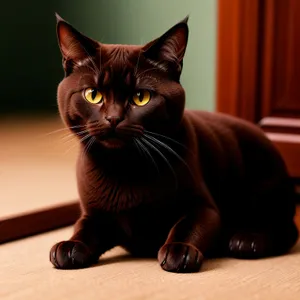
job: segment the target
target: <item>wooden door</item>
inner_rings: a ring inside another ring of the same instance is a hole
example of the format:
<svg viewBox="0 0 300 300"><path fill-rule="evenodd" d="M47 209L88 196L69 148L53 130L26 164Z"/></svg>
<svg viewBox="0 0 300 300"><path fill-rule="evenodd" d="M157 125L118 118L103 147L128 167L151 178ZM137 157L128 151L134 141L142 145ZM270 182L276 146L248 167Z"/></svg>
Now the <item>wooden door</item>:
<svg viewBox="0 0 300 300"><path fill-rule="evenodd" d="M237 116L259 124L278 148L286 161L290 174L296 179L300 179L300 0L218 0L218 46L217 69L217 110Z"/></svg>

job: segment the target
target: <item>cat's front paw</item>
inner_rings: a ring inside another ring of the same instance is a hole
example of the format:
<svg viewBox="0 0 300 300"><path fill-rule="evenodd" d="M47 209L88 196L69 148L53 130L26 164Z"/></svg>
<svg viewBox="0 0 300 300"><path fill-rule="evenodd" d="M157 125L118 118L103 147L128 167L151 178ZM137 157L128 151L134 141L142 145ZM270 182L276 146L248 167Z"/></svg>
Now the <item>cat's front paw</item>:
<svg viewBox="0 0 300 300"><path fill-rule="evenodd" d="M87 267L93 263L92 258L92 254L87 246L83 243L79 241L62 241L53 246L50 251L50 261L56 268L61 269L75 269Z"/></svg>
<svg viewBox="0 0 300 300"><path fill-rule="evenodd" d="M185 273L198 272L200 269L203 260L203 256L201 252L195 247L189 244L181 243L171 243L169 244L164 244L160 249L158 253L158 260L162 268L166 271L180 273Z"/></svg>
<svg viewBox="0 0 300 300"><path fill-rule="evenodd" d="M228 245L229 249L229 255L233 257L238 258L252 259L264 257L270 255L270 240L268 235L264 233L239 232L233 235L230 240Z"/></svg>

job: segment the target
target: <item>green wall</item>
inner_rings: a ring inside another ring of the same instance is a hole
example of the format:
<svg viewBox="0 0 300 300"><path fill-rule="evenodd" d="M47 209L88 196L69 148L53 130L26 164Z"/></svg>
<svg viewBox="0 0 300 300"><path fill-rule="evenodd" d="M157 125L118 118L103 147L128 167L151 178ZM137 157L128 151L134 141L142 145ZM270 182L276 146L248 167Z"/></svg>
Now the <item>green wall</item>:
<svg viewBox="0 0 300 300"><path fill-rule="evenodd" d="M0 32L0 53L1 61L0 84L0 114L9 113L24 112L28 113L44 111L48 112L52 111L56 111L56 87L59 79L63 74L60 67L60 55L57 49L55 31L55 23L54 12L56 8L61 1L41 1L37 0L17 1L10 1L2 0L1 5Z"/></svg>
<svg viewBox="0 0 300 300"><path fill-rule="evenodd" d="M0 113L17 112L26 112L30 113L43 111L56 113L56 88L63 75L60 53L56 41L54 12L56 11L79 30L95 39L108 43L126 43L141 44L158 37L177 22L189 14L190 37L185 59L182 83L187 93L187 106L191 108L199 108L209 110L214 110L215 88L215 52L216 30L216 0L88 0L84 1L74 0L62 0L42 1L38 0L16 1L5 1L1 2L0 32L1 40L0 53L1 57L0 90Z"/></svg>

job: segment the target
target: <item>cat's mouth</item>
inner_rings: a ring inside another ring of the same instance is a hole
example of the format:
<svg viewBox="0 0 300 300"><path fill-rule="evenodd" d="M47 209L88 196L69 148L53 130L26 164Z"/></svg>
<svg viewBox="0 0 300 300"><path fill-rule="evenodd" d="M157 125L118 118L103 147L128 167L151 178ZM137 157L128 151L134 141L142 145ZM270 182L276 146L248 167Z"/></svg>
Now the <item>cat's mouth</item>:
<svg viewBox="0 0 300 300"><path fill-rule="evenodd" d="M115 130L109 130L104 134L98 135L96 136L97 142L104 146L104 147L112 149L122 148L129 144L132 140L132 136L127 134L125 134L121 131Z"/></svg>
<svg viewBox="0 0 300 300"><path fill-rule="evenodd" d="M126 144L126 140L122 136L118 134L114 131L113 131L103 136L98 138L98 141L104 146L108 148L113 148L113 149L117 148L121 148L125 146Z"/></svg>

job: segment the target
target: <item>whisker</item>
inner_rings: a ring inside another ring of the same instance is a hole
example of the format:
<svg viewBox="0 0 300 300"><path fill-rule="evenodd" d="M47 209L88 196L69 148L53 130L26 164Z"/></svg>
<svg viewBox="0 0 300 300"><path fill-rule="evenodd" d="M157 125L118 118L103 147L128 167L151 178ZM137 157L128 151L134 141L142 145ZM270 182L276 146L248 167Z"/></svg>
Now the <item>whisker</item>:
<svg viewBox="0 0 300 300"><path fill-rule="evenodd" d="M142 134L141 130L133 128L120 128L118 131L123 134L125 134L131 136L138 136L142 135Z"/></svg>
<svg viewBox="0 0 300 300"><path fill-rule="evenodd" d="M88 135L90 136L86 137L91 139L86 143L88 144L84 145L83 149L81 151L80 157L82 161L86 156L86 155L94 142L96 141L96 138L94 136Z"/></svg>
<svg viewBox="0 0 300 300"><path fill-rule="evenodd" d="M67 149L64 153L64 155L66 155L73 149L77 146L78 146L78 143L75 143L68 148L70 149Z"/></svg>
<svg viewBox="0 0 300 300"><path fill-rule="evenodd" d="M89 134L86 135L78 141L81 143L90 137L92 136ZM70 150L74 148L77 144L78 143L73 143L75 144L71 146L65 153L65 154L69 153Z"/></svg>
<svg viewBox="0 0 300 300"><path fill-rule="evenodd" d="M143 142L156 152L166 163L170 169L174 176L176 189L177 191L178 186L178 182L176 173L168 160L162 152L154 145L149 141L142 137L139 139Z"/></svg>
<svg viewBox="0 0 300 300"><path fill-rule="evenodd" d="M192 176L193 176L193 174L190 168L190 167L182 157L176 153L173 149L163 142L153 137L146 134L144 134L144 136L152 141L158 145L162 146L163 147L171 153L186 166Z"/></svg>
<svg viewBox="0 0 300 300"><path fill-rule="evenodd" d="M67 139L63 140L62 143L65 144L72 142L77 141L76 137L74 135L70 135Z"/></svg>
<svg viewBox="0 0 300 300"><path fill-rule="evenodd" d="M82 131L81 131L74 133L76 134L72 133L68 134L60 139L62 140L62 141L69 138L70 137L74 137L75 139L76 135L79 136L84 134L88 132L89 130L87 129Z"/></svg>
<svg viewBox="0 0 300 300"><path fill-rule="evenodd" d="M61 143L65 144L67 143L74 142L74 140L77 141L77 138L84 134L88 132L88 130L82 130L84 131L80 131L76 133L70 133L60 138L61 142Z"/></svg>
<svg viewBox="0 0 300 300"><path fill-rule="evenodd" d="M88 142L84 148L82 155L86 155L94 142L96 139L95 137L91 136L90 140Z"/></svg>
<svg viewBox="0 0 300 300"><path fill-rule="evenodd" d="M136 147L141 157L142 156L147 158L145 155L143 150L138 142L136 138L133 139L134 144Z"/></svg>
<svg viewBox="0 0 300 300"><path fill-rule="evenodd" d="M145 145L143 145L143 143L137 139L134 139L134 141L136 144L139 151L141 150L145 157L148 158L150 157L151 162L152 162L157 170L158 173L160 173L159 169L155 161L155 160Z"/></svg>
<svg viewBox="0 0 300 300"><path fill-rule="evenodd" d="M92 136L89 134L87 134L87 135L80 139L80 141L81 143L90 137Z"/></svg>
<svg viewBox="0 0 300 300"><path fill-rule="evenodd" d="M91 143L91 138L86 144L83 144L83 147L80 154L80 160L83 161L85 157L86 150L89 145L90 141ZM89 136L85 139L89 139L91 137Z"/></svg>
<svg viewBox="0 0 300 300"><path fill-rule="evenodd" d="M77 125L75 126L67 127L58 129L47 133L40 136L40 137L44 137L50 135L63 131L68 130L79 128L85 127L85 125Z"/></svg>
<svg viewBox="0 0 300 300"><path fill-rule="evenodd" d="M154 135L160 137L161 137L170 141L174 142L176 144L181 146L187 150L191 152L185 145L177 141L176 140L164 135L153 132L146 130L144 130L144 132L150 134L150 135Z"/></svg>
<svg viewBox="0 0 300 300"><path fill-rule="evenodd" d="M91 141L88 147L87 148L86 152L88 152L91 148L93 144L96 140L97 139L93 136L92 136L90 141Z"/></svg>

